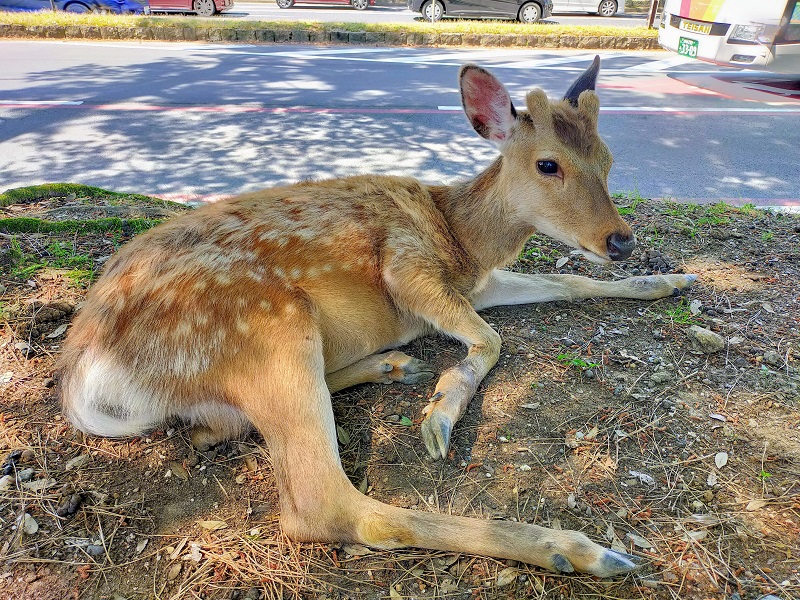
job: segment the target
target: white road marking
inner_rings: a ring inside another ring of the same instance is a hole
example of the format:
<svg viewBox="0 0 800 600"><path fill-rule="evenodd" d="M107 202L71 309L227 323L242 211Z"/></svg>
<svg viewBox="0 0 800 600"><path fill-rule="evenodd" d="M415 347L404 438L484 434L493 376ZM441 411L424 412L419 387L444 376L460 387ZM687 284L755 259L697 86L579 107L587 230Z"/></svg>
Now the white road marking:
<svg viewBox="0 0 800 600"><path fill-rule="evenodd" d="M681 66L692 63L697 64L697 61L693 59L675 55L661 60L649 61L620 70L622 72L654 72L663 71L677 66Z"/></svg>
<svg viewBox="0 0 800 600"><path fill-rule="evenodd" d="M73 106L82 105L83 101L52 100L51 100L0 100L0 106L5 105L23 105L40 106L44 105L49 106Z"/></svg>

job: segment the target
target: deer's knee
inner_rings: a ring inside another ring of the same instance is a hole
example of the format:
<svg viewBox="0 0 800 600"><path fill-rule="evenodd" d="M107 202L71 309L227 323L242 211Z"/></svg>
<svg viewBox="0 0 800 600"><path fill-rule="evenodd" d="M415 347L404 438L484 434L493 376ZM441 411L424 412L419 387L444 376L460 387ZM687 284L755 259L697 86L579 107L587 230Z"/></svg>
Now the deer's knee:
<svg viewBox="0 0 800 600"><path fill-rule="evenodd" d="M288 507L281 503L281 525L285 533L293 539L300 541L317 541L358 543L377 548L388 549L413 545L414 541L413 531L408 524L397 518L392 507L368 498L354 489L336 496L328 496L327 501L306 503L301 506L294 505Z"/></svg>

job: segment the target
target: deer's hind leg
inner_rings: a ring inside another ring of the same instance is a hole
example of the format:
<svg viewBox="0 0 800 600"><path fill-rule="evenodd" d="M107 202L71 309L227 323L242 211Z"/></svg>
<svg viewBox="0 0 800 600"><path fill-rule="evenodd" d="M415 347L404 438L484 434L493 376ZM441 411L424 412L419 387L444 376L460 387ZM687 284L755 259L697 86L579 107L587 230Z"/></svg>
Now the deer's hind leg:
<svg viewBox="0 0 800 600"><path fill-rule="evenodd" d="M388 384L394 382L398 382L411 385L428 381L436 375L432 366L425 362L407 355L404 352L394 351L371 355L353 364L326 375L326 382L330 392L333 393L361 383L379 383Z"/></svg>

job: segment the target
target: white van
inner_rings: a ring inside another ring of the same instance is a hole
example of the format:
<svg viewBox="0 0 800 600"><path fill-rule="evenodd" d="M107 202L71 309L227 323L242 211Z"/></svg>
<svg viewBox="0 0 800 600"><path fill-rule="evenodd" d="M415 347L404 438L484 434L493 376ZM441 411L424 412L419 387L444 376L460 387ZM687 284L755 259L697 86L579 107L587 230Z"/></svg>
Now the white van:
<svg viewBox="0 0 800 600"><path fill-rule="evenodd" d="M553 0L553 13L583 12L592 13L596 13L602 16L608 17L625 12L625 0Z"/></svg>
<svg viewBox="0 0 800 600"><path fill-rule="evenodd" d="M800 3L796 0L687 0L666 0L659 29L658 41L662 47L682 55L726 66L733 66L789 73L800 73Z"/></svg>

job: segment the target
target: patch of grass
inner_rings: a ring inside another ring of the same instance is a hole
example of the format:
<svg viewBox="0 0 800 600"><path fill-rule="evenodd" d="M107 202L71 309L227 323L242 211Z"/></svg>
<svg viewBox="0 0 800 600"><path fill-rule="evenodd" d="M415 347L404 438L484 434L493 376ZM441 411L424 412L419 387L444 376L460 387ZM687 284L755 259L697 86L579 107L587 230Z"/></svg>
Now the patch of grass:
<svg viewBox="0 0 800 600"><path fill-rule="evenodd" d="M637 190L630 192L618 192L612 195L612 199L624 203L623 205L617 207L618 213L623 216L634 214L637 206L646 201Z"/></svg>
<svg viewBox="0 0 800 600"><path fill-rule="evenodd" d="M14 204L24 204L52 198L59 198L73 196L77 198L98 198L107 201L111 204L126 204L141 203L150 204L168 209L185 209L184 205L166 200L139 194L131 194L112 191L97 187L80 184L68 183L50 183L9 189L0 194L0 208Z"/></svg>
<svg viewBox="0 0 800 600"><path fill-rule="evenodd" d="M774 239L774 233L771 231L763 231L761 235L761 240L764 242L768 242Z"/></svg>
<svg viewBox="0 0 800 600"><path fill-rule="evenodd" d="M404 32L426 34L457 33L464 34L508 34L634 37L657 38L657 31L644 28L627 28L600 26L567 26L556 24L527 24L510 21L488 20L444 20L434 23L422 21L411 23L326 23L315 21L242 21L230 19L204 19L185 17L165 17L117 15L74 14L59 12L42 11L37 13L3 13L3 22L11 25L40 26L53 25L64 26L77 25L101 27L153 27L176 28L190 27L202 29L237 29L242 30L265 29L281 31L295 31Z"/></svg>
<svg viewBox="0 0 800 600"><path fill-rule="evenodd" d="M48 246L47 250L50 257L48 261L49 265L58 268L71 268L84 269L92 264L91 258L87 255L83 254L77 254L74 248L65 243L55 242Z"/></svg>
<svg viewBox="0 0 800 600"><path fill-rule="evenodd" d="M571 368L576 368L582 371L594 368L599 368L601 364L582 358L579 354L572 352L566 352L568 353L563 353L556 356L556 360L560 361L563 364Z"/></svg>
<svg viewBox="0 0 800 600"><path fill-rule="evenodd" d="M0 219L0 231L11 234L18 233L83 233L92 232L97 233L129 230L134 233L141 233L161 223L161 219L136 219L106 218L82 221L77 220L51 221L29 217L15 217L11 218Z"/></svg>
<svg viewBox="0 0 800 600"><path fill-rule="evenodd" d="M665 314L669 317L674 324L685 325L690 325L695 324L697 320L691 311L688 301L685 299L681 299L681 301L676 305L665 310Z"/></svg>

